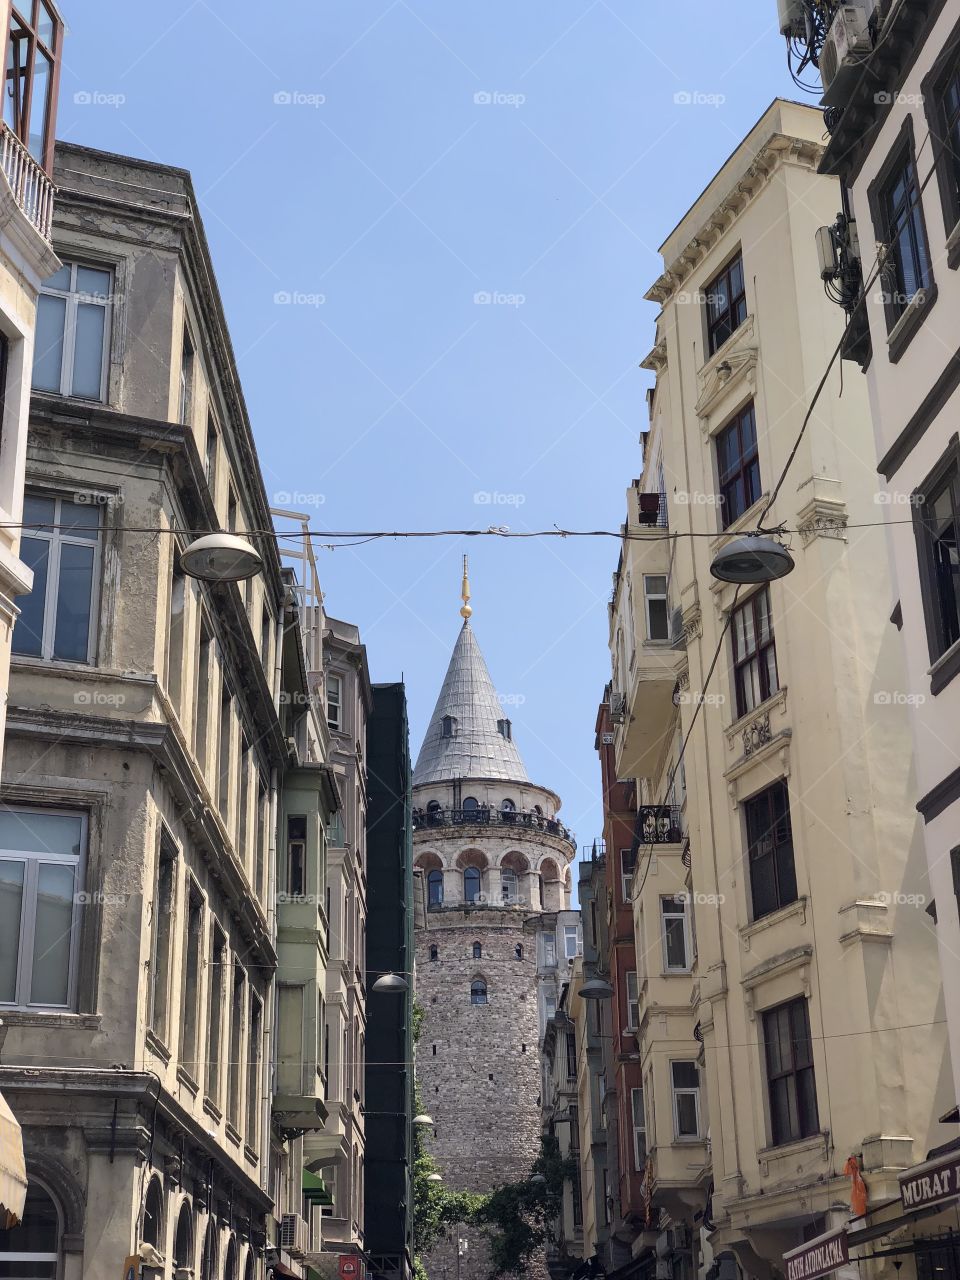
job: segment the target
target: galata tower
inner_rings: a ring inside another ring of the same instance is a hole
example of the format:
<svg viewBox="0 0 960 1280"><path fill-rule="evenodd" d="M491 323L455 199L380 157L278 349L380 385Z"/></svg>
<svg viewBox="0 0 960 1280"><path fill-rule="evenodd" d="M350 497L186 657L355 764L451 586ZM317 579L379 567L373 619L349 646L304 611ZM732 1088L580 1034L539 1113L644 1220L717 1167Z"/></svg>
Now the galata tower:
<svg viewBox="0 0 960 1280"><path fill-rule="evenodd" d="M525 1176L539 1152L541 1075L538 1045L557 990L549 969L556 963L554 942L544 946L545 934L556 935L556 912L570 907L570 865L577 850L572 835L557 818L561 801L555 792L530 781L515 740L509 709L515 699L498 697L470 624L469 586L465 561L461 628L413 774L416 992L425 1017L417 1051L417 1074L422 1106L434 1122L424 1137L448 1189L482 1192ZM487 1280L490 1270L485 1240L478 1230L462 1226L425 1258L430 1280ZM529 1274L546 1274L537 1264Z"/></svg>

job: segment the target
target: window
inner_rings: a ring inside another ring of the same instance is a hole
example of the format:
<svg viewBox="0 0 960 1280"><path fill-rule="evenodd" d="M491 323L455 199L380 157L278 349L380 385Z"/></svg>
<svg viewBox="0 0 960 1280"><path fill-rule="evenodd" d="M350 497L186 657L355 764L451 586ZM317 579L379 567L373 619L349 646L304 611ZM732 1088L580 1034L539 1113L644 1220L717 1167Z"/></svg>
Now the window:
<svg viewBox="0 0 960 1280"><path fill-rule="evenodd" d="M11 12L6 62L6 73L3 98L3 120L46 173L52 173L56 105L54 87L58 78L57 67L60 57L63 27L53 8L42 0L18 0Z"/></svg>
<svg viewBox="0 0 960 1280"><path fill-rule="evenodd" d="M190 1202L186 1201L182 1206L178 1218L174 1243L173 1256L174 1267L192 1268L194 1263L193 1248L192 1213Z"/></svg>
<svg viewBox="0 0 960 1280"><path fill-rule="evenodd" d="M184 325L182 343L179 384L178 421L182 424L188 424L191 419L193 407L193 396L195 365L195 352L194 345L189 332Z"/></svg>
<svg viewBox="0 0 960 1280"><path fill-rule="evenodd" d="M31 594L20 599L21 612L15 624L12 643L13 652L23 655L84 663L94 661L96 623L95 606L97 596L100 543L100 506L30 493L25 498L20 556L35 574Z"/></svg>
<svg viewBox="0 0 960 1280"><path fill-rule="evenodd" d="M328 673L326 677L327 724L331 729L339 731L342 727L342 681L340 676Z"/></svg>
<svg viewBox="0 0 960 1280"><path fill-rule="evenodd" d="M247 1056L246 1125L246 1141L250 1148L257 1151L259 1142L261 1090L261 1062L263 1029L262 1022L263 1002L251 991L250 999L249 1038Z"/></svg>
<svg viewBox="0 0 960 1280"><path fill-rule="evenodd" d="M500 718L497 722L498 733L508 741L512 739L512 728L511 721L506 718Z"/></svg>
<svg viewBox="0 0 960 1280"><path fill-rule="evenodd" d="M471 983L471 1004L476 1005L483 1005L487 1003L487 986L485 980L478 978Z"/></svg>
<svg viewBox="0 0 960 1280"><path fill-rule="evenodd" d="M751 402L726 426L716 436L716 446L722 522L724 529L732 524L761 498L761 485L754 404Z"/></svg>
<svg viewBox="0 0 960 1280"><path fill-rule="evenodd" d="M674 1112L675 1138L698 1138L700 1134L700 1098L699 1071L696 1061L672 1061L671 1066L671 1074Z"/></svg>
<svg viewBox="0 0 960 1280"><path fill-rule="evenodd" d="M158 1178L152 1177L149 1183L144 1201L143 1224L141 1235L142 1240L159 1249L163 1244L163 1195L162 1184Z"/></svg>
<svg viewBox="0 0 960 1280"><path fill-rule="evenodd" d="M737 715L743 717L779 690L779 684L775 643L768 586L764 587L734 610L731 627L734 663L734 679Z"/></svg>
<svg viewBox="0 0 960 1280"><path fill-rule="evenodd" d="M194 724L194 751L201 768L201 772L206 776L208 761L208 728L210 716L211 660L212 650L212 639L205 623L201 621L199 629L196 681L196 716Z"/></svg>
<svg viewBox="0 0 960 1280"><path fill-rule="evenodd" d="M916 1266L917 1280L960 1280L960 1253L954 1236L953 1242L946 1240L938 1240L916 1241L914 1258Z"/></svg>
<svg viewBox="0 0 960 1280"><path fill-rule="evenodd" d="M60 1228L57 1208L45 1190L31 1176L21 1222L10 1230L0 1230L0 1276L27 1276L40 1280L53 1280L58 1274L58 1260L60 1256Z"/></svg>
<svg viewBox="0 0 960 1280"><path fill-rule="evenodd" d="M797 886L787 785L781 781L749 800L744 804L748 849L748 857L754 920L797 900Z"/></svg>
<svg viewBox="0 0 960 1280"><path fill-rule="evenodd" d="M87 266L74 262L64 262L63 266L41 286L37 308L32 386L37 390L96 401L104 401L109 348L109 317L112 289L112 273L108 268Z"/></svg>
<svg viewBox="0 0 960 1280"><path fill-rule="evenodd" d="M462 806L462 812L466 815L475 815L480 807L477 799L471 795L463 799Z"/></svg>
<svg viewBox="0 0 960 1280"><path fill-rule="evenodd" d="M644 1170L647 1158L646 1131L643 1087L637 1087L630 1090L633 1137L634 1169L638 1171Z"/></svg>
<svg viewBox="0 0 960 1280"><path fill-rule="evenodd" d="M705 290L708 348L708 355L713 355L745 320L747 316L742 257L738 254L707 286Z"/></svg>
<svg viewBox="0 0 960 1280"><path fill-rule="evenodd" d="M0 1004L23 1007L70 1008L74 1002L82 861L87 826L83 815L51 811L0 809Z"/></svg>
<svg viewBox="0 0 960 1280"><path fill-rule="evenodd" d="M458 723L456 718L451 715L446 715L442 717L441 726L441 738L451 738L456 736Z"/></svg>
<svg viewBox="0 0 960 1280"><path fill-rule="evenodd" d="M287 819L287 853L286 884L289 895L299 898L306 893L306 842L307 820L305 815L290 815Z"/></svg>
<svg viewBox="0 0 960 1280"><path fill-rule="evenodd" d="M479 941L475 941L472 945L472 954L474 959L482 958L482 946Z"/></svg>
<svg viewBox="0 0 960 1280"><path fill-rule="evenodd" d="M231 771L232 701L230 690L224 680L221 689L218 749L217 801L220 814L229 825L229 814Z"/></svg>
<svg viewBox="0 0 960 1280"><path fill-rule="evenodd" d="M184 631L187 597L186 578L178 564L173 567L171 578L169 627L166 660L167 666L166 683L171 701L178 712L182 711L182 699L184 648Z"/></svg>
<svg viewBox="0 0 960 1280"><path fill-rule="evenodd" d="M646 636L649 641L669 639L669 630L667 596L667 579L665 575L643 575L646 624Z"/></svg>
<svg viewBox="0 0 960 1280"><path fill-rule="evenodd" d="M960 639L960 466L955 448L945 467L941 465L916 496L923 499L914 503L915 525L930 660L934 662Z"/></svg>
<svg viewBox="0 0 960 1280"><path fill-rule="evenodd" d="M444 899L443 874L441 870L436 869L430 871L427 878L428 890L428 908L436 908L442 905Z"/></svg>
<svg viewBox="0 0 960 1280"><path fill-rule="evenodd" d="M519 896L519 880L516 872L508 867L501 870L501 882L502 900L507 903L517 903Z"/></svg>
<svg viewBox="0 0 960 1280"><path fill-rule="evenodd" d="M626 979L627 1009L627 1025L625 1029L632 1032L637 1030L639 1023L639 997L638 976L636 971L627 971L625 975Z"/></svg>
<svg viewBox="0 0 960 1280"><path fill-rule="evenodd" d="M523 961L524 952L522 943L517 943L514 949L515 959Z"/></svg>
<svg viewBox="0 0 960 1280"><path fill-rule="evenodd" d="M429 958L431 962L437 962L439 959L439 948L435 943L429 946Z"/></svg>
<svg viewBox="0 0 960 1280"><path fill-rule="evenodd" d="M917 294L931 285L932 278L912 143L908 139L885 167L878 190L874 194L874 203L880 235L888 251L881 275L883 298L888 330L892 329Z"/></svg>
<svg viewBox="0 0 960 1280"><path fill-rule="evenodd" d="M763 1016L763 1026L770 1110L772 1144L779 1145L816 1134L819 1127L810 1029L807 1002L804 998L798 998L765 1012Z"/></svg>
<svg viewBox="0 0 960 1280"><path fill-rule="evenodd" d="M544 998L545 1019L548 1021L554 1017L557 1011L557 998L555 992L546 992Z"/></svg>
<svg viewBox="0 0 960 1280"><path fill-rule="evenodd" d="M150 1024L162 1042L168 1037L171 970L171 950L173 941L176 894L176 848L164 829L160 837L153 905L151 969Z"/></svg>
<svg viewBox="0 0 960 1280"><path fill-rule="evenodd" d="M556 936L552 933L545 933L543 936L543 963L545 967L556 967L557 961L557 953Z"/></svg>
<svg viewBox="0 0 960 1280"><path fill-rule="evenodd" d="M567 1079L575 1079L577 1071L576 1040L574 1031L568 1031L565 1035L566 1063Z"/></svg>
<svg viewBox="0 0 960 1280"><path fill-rule="evenodd" d="M620 860L621 886L622 898L625 903L631 903L631 887L637 859L637 850L633 848L621 849L619 854Z"/></svg>
<svg viewBox="0 0 960 1280"><path fill-rule="evenodd" d="M686 900L682 897L660 897L662 928L663 962L666 971L685 972L689 969L687 935Z"/></svg>
<svg viewBox="0 0 960 1280"><path fill-rule="evenodd" d="M243 1026L245 1003L245 973L234 961L234 971L231 1010L231 1024L230 1057L228 1079L228 1119L235 1129L239 1126L242 1088L242 1079Z"/></svg>
<svg viewBox="0 0 960 1280"><path fill-rule="evenodd" d="M505 814L511 814L516 812L516 804L512 799L506 798L501 802L501 811Z"/></svg>
<svg viewBox="0 0 960 1280"><path fill-rule="evenodd" d="M463 874L464 894L464 901L468 903L474 903L478 901L481 889L481 873L478 867L466 867Z"/></svg>
<svg viewBox="0 0 960 1280"><path fill-rule="evenodd" d="M216 422L212 414L208 413L204 457L204 467L207 484L212 496L216 485L219 436Z"/></svg>
<svg viewBox="0 0 960 1280"><path fill-rule="evenodd" d="M225 1005L225 992L227 945L225 934L215 920L212 926L211 960L209 970L209 1003L207 1023L207 1064L206 1093L215 1104L219 1105L221 1093L223 1029L223 1017Z"/></svg>
<svg viewBox="0 0 960 1280"><path fill-rule="evenodd" d="M195 886L191 884L188 895L187 916L184 943L184 981L181 1023L180 1064L195 1079L199 1078L198 1032L200 1005L200 990L202 955L203 900Z"/></svg>
<svg viewBox="0 0 960 1280"><path fill-rule="evenodd" d="M571 960L581 953L582 950L580 942L578 925L565 925L563 929L564 945L564 955L567 960Z"/></svg>

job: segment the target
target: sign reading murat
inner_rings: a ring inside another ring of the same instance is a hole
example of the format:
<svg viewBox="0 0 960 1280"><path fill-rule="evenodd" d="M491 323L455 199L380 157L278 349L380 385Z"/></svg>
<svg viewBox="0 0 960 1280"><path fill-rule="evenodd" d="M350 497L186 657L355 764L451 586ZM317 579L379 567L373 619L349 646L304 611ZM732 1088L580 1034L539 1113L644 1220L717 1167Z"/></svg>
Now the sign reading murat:
<svg viewBox="0 0 960 1280"><path fill-rule="evenodd" d="M899 1175L901 1201L905 1209L917 1209L947 1201L960 1196L960 1152L954 1151L948 1156L912 1168Z"/></svg>
<svg viewBox="0 0 960 1280"><path fill-rule="evenodd" d="M832 1272L849 1262L848 1240L845 1228L841 1227L818 1237L784 1255L787 1280L815 1280Z"/></svg>

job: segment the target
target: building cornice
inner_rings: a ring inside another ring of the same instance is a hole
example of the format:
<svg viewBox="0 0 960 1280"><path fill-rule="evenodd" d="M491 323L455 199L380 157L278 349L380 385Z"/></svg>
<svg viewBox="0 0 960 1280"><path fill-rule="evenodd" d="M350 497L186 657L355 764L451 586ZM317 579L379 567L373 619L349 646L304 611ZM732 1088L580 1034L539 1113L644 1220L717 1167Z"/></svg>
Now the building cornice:
<svg viewBox="0 0 960 1280"><path fill-rule="evenodd" d="M663 305L687 282L694 271L736 222L742 213L782 166L790 162L816 173L825 150L822 143L777 132L762 146L744 175L722 199L701 227L645 294L646 299ZM648 361L656 354L655 348Z"/></svg>

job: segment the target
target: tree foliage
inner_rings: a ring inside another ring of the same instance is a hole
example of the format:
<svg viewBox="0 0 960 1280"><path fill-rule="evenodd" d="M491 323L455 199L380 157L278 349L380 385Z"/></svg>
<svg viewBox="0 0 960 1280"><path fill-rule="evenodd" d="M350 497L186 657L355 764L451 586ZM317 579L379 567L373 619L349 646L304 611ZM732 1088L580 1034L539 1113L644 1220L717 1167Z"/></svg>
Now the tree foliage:
<svg viewBox="0 0 960 1280"><path fill-rule="evenodd" d="M494 1277L523 1273L533 1258L543 1250L550 1238L553 1225L561 1215L564 1181L572 1176L576 1162L562 1158L556 1138L542 1138L540 1154L526 1177L516 1182L498 1185L476 1208L473 1221L484 1228L490 1242Z"/></svg>

